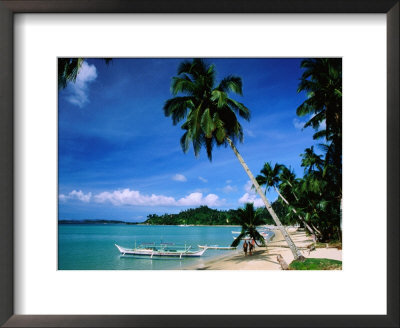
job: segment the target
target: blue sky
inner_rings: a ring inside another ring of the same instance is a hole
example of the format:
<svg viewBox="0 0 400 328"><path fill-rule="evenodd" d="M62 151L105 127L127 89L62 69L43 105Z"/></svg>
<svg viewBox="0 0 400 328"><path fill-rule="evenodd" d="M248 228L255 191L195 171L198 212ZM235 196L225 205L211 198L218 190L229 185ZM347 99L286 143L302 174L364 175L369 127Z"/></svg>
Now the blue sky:
<svg viewBox="0 0 400 328"><path fill-rule="evenodd" d="M192 148L187 154L183 153L179 142L182 132L179 125L173 126L171 118L165 117L162 109L165 101L171 97L170 84L182 59L115 59L107 66L103 60L89 59L83 65L76 82L59 91L58 125L59 175L59 219L110 219L132 221L144 221L149 214L177 213L182 210L203 205L219 209L239 208L246 201L255 201L256 206L261 202L251 190L248 177L231 149L222 147L214 149L212 163L208 159L204 150L195 158ZM243 83L243 97L237 98L251 110L251 122L241 121L244 131L244 142L237 144L238 149L254 175L258 175L265 162L281 163L292 167L298 176L302 176L304 170L300 166L300 153L316 142L311 138L314 131L310 128L302 130L306 117L296 117L296 109L306 98L305 94L296 92L301 73L300 59L216 59L210 58L206 60L216 65L217 81L230 74L241 76ZM277 195L273 192L268 192L269 201L276 200Z"/></svg>

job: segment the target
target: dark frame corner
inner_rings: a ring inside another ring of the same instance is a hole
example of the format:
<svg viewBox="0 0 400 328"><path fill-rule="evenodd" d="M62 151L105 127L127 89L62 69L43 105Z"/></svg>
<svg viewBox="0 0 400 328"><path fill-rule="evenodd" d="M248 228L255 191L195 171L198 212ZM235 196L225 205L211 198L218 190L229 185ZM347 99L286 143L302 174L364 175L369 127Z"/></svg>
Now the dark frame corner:
<svg viewBox="0 0 400 328"><path fill-rule="evenodd" d="M7 327L111 327L149 327L168 326L183 327L214 326L293 327L399 327L399 241L398 237L399 225L399 116L399 0L223 0L219 1L211 0L194 1L180 0L102 0L83 1L62 0L0 0L0 62L2 66L0 77L0 255L0 325ZM13 276L13 236L14 194L13 97L13 18L15 13L385 13L387 18L387 242L387 316L327 316L283 316L206 316L58 316L42 315L38 316L14 315Z"/></svg>

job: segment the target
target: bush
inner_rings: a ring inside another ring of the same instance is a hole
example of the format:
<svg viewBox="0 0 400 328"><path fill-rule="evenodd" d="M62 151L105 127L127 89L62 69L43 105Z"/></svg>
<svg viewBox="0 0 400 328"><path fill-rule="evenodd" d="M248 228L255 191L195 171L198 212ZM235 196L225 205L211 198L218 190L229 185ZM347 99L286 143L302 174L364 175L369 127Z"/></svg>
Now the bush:
<svg viewBox="0 0 400 328"><path fill-rule="evenodd" d="M315 258L306 258L303 262L295 260L296 261L291 262L289 266L289 270L341 270L342 268L342 261L327 259L321 258L323 259Z"/></svg>

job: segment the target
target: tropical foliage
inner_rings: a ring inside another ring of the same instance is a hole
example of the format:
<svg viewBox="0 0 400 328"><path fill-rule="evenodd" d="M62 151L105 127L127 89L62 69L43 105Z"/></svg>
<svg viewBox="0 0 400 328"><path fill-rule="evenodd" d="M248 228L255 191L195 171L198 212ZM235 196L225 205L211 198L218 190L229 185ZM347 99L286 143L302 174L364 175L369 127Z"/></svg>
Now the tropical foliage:
<svg viewBox="0 0 400 328"><path fill-rule="evenodd" d="M266 186L265 191L266 193L272 186L279 196L281 201L283 201L288 207L289 212L286 216L290 218L294 218L296 220L306 228L309 232L315 236L317 235L316 230L312 228L282 194L279 189L280 183L287 184L288 188L286 190L293 194L293 190L296 183L292 174L290 170L285 167L286 166L280 164L276 164L272 167L271 163L265 163L263 167L260 172L261 174L256 177L256 179L260 186L264 185ZM294 216L290 215L290 211L294 212ZM286 177L288 180L284 181ZM289 178L291 181L290 183Z"/></svg>
<svg viewBox="0 0 400 328"><path fill-rule="evenodd" d="M234 247L238 246L242 238L247 237L251 237L255 241L258 246L265 246L265 241L263 237L257 230L257 226L263 225L264 221L259 213L256 212L252 203L246 203L244 209L238 209L237 214L237 219L242 227L240 234L238 235L232 243L231 246Z"/></svg>
<svg viewBox="0 0 400 328"><path fill-rule="evenodd" d="M297 109L297 115L302 116L308 115L309 119L305 124L304 128L311 127L315 129L314 139L324 141L317 145L321 153L316 153L313 145L306 149L301 155L301 165L304 169L303 177L297 178L292 170L278 164L273 167L270 163L265 164L257 178L259 182L267 187L274 187L283 202L288 206L287 216L293 217L290 221L298 217L302 226L311 228L307 229L323 242L337 240L341 241L341 210L342 188L342 80L341 59L331 58L333 59L307 59L302 61L301 67L305 69L299 85L298 92L307 91L307 98Z"/></svg>
<svg viewBox="0 0 400 328"><path fill-rule="evenodd" d="M242 81L240 77L231 75L226 77L217 85L215 79L216 73L214 65L208 65L201 59L195 59L192 61L185 61L180 64L177 72L179 76L173 77L171 88L172 93L175 97L167 100L164 106L164 114L171 117L174 125L183 120L186 119L181 128L185 131L181 139L181 144L182 148L185 153L189 150L190 143L192 143L195 155L198 156L201 148L205 147L209 159L212 160L212 151L214 146L227 145L227 136L233 141L237 139L243 142L243 132L240 123L238 122L236 114L246 120L250 120L250 112L248 108L241 103L229 97L229 91L242 96ZM184 94L184 96L177 96L178 92Z"/></svg>
<svg viewBox="0 0 400 328"><path fill-rule="evenodd" d="M206 206L199 206L201 207L184 210L177 214L167 214L160 215L154 214L150 214L147 219L144 223L148 224L157 225L180 225L184 224L191 225L236 225L240 223L236 219L236 210L222 211L210 208Z"/></svg>
<svg viewBox="0 0 400 328"><path fill-rule="evenodd" d="M292 261L289 266L289 270L341 270L342 268L342 261L334 260L332 259L308 258L304 261Z"/></svg>
<svg viewBox="0 0 400 328"><path fill-rule="evenodd" d="M58 58L58 89L65 89L70 82L74 83L75 82L85 58ZM108 58L104 59L106 65L113 59Z"/></svg>
<svg viewBox="0 0 400 328"><path fill-rule="evenodd" d="M216 73L214 65L208 65L203 59L195 59L191 61L184 61L178 66L177 76L172 78L171 90L174 97L166 101L164 107L164 112L167 117L171 117L174 125L184 120L181 128L185 131L180 141L182 149L186 153L192 143L194 152L197 157L202 147L206 149L208 158L212 161L212 151L214 146L230 146L252 182L277 226L281 231L292 252L295 259L303 257L283 226L257 182L235 146L236 140L243 141L243 132L242 127L238 120L237 115L246 120L250 120L250 111L246 106L230 97L230 92L242 96L242 81L240 77L229 75L216 84Z"/></svg>
<svg viewBox="0 0 400 328"><path fill-rule="evenodd" d="M145 224L156 225L180 225L184 224L191 225L240 225L241 223L238 219L238 209L220 210L212 209L206 206L199 206L201 207L184 210L176 214L166 213L161 215L153 214L148 215ZM292 225L298 222L292 219L292 217L287 215L287 209L281 202L277 201L272 204L272 206L275 212L279 217L282 217L282 224L287 225ZM262 221L261 225L275 225L274 221L271 215L266 208L257 208L257 214Z"/></svg>

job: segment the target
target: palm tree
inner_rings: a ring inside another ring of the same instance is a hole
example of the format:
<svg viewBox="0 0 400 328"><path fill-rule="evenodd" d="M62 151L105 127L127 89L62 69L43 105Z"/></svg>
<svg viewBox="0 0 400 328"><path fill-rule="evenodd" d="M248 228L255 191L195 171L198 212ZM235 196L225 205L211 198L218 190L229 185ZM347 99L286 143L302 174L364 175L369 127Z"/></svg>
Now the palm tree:
<svg viewBox="0 0 400 328"><path fill-rule="evenodd" d="M319 229L319 239L322 241L328 241L333 237L338 237L339 241L341 239L340 226L340 214L336 205L335 198L326 191L326 187L327 183L325 181L308 176L306 176L302 181L300 185L301 193L301 197L298 203L298 209L314 229L317 225Z"/></svg>
<svg viewBox="0 0 400 328"><path fill-rule="evenodd" d="M264 165L260 172L261 174L262 175L257 175L256 179L260 186L265 185L266 187L265 192L269 190L271 186L272 187L276 190L275 191L279 193L276 187L279 184L280 180L279 175L281 171L282 167L283 166L277 163L276 163L273 168L270 162L267 163L264 163Z"/></svg>
<svg viewBox="0 0 400 328"><path fill-rule="evenodd" d="M318 132L314 135L314 140L325 136L329 141L333 135L339 135L341 138L342 106L342 58L319 58L315 59L306 59L301 62L301 67L305 69L302 75L297 92L306 91L308 97L297 109L297 115L302 116L310 114L313 115L304 127L312 126L314 128L318 128L322 122L326 122L326 129Z"/></svg>
<svg viewBox="0 0 400 328"><path fill-rule="evenodd" d="M320 127L321 123L326 122L326 129L314 133L314 139L325 137L327 142L325 163L330 166L324 170L330 170L331 184L335 185L336 193L336 198L341 203L342 193L342 171L341 167L342 163L342 58L321 58L317 59L307 59L302 61L301 67L305 69L302 75L297 92L305 91L309 97L297 108L297 114L300 116L312 114L313 115L304 127L311 126L316 129Z"/></svg>
<svg viewBox="0 0 400 328"><path fill-rule="evenodd" d="M257 226L265 224L261 217L254 209L253 203L246 203L244 209L238 209L236 215L235 219L239 221L242 227L241 233L234 240L231 245L232 247L236 247L240 244L241 239L247 236L251 237L256 242L257 246L265 246L265 240L263 236L257 231Z"/></svg>
<svg viewBox="0 0 400 328"><path fill-rule="evenodd" d="M195 155L199 155L200 150L204 145L210 162L212 158L212 151L214 146L230 146L252 182L279 229L282 233L290 248L295 259L304 258L286 231L247 165L239 153L235 145L236 140L243 141L243 130L237 118L237 114L245 120L250 120L250 111L245 105L229 97L229 91L242 96L242 81L240 77L229 75L223 79L216 85L216 75L215 66L206 64L202 59L195 59L191 61L183 61L178 68L177 75L173 78L171 86L172 93L175 97L166 101L164 107L164 114L171 117L174 125L181 121L185 120L181 127L185 131L181 139L182 150L186 153L192 143ZM183 96L176 96L179 92Z"/></svg>
<svg viewBox="0 0 400 328"><path fill-rule="evenodd" d="M265 185L265 194L272 186L279 196L299 219L301 223L305 226L310 233L315 236L315 232L307 223L302 216L298 214L296 210L281 193L277 187L280 182L280 176L284 166L277 163L272 167L271 163L265 163L263 167L260 172L261 174L256 177L256 179L260 186Z"/></svg>
<svg viewBox="0 0 400 328"><path fill-rule="evenodd" d="M319 146L324 150L325 156L324 160L313 152L313 147L306 149L302 162L306 174L301 185L301 207L304 211L304 217L312 219L311 225L316 224L321 232L323 239L327 240L336 233L341 238L340 226L341 218L342 179L342 60L338 58L322 58L318 59L307 59L302 61L301 66L304 70L298 88L298 92L307 91L307 98L297 109L298 116L312 115L304 127L310 126L317 130L325 123L326 127L314 133L314 139L325 138L326 143Z"/></svg>
<svg viewBox="0 0 400 328"><path fill-rule="evenodd" d="M322 155L317 155L314 151L314 146L309 147L311 148L305 148L305 153L300 155L302 158L301 166L305 168L305 172L309 174L314 174L318 173L322 174L324 163L323 158L322 160Z"/></svg>
<svg viewBox="0 0 400 328"><path fill-rule="evenodd" d="M296 179L296 176L292 169L282 165L280 174L279 175L280 183L279 188L281 192L281 193L289 195L286 197L293 196L295 201L298 201L298 197L296 194L295 190L298 185L298 179ZM290 195L289 193L290 190Z"/></svg>

